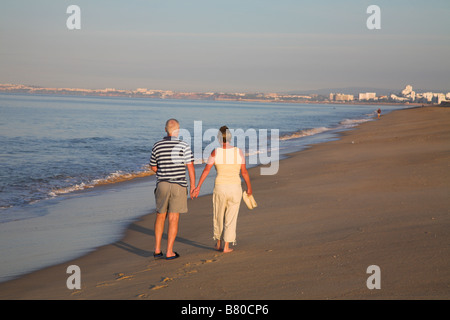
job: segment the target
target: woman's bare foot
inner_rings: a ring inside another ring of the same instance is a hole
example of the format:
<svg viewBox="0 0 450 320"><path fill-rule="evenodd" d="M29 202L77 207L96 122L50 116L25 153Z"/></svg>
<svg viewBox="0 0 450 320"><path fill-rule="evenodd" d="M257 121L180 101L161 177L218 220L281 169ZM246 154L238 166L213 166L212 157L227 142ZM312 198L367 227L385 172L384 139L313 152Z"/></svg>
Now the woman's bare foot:
<svg viewBox="0 0 450 320"><path fill-rule="evenodd" d="M229 243L227 242L226 241L223 249L223 253L228 253L233 251L233 249L231 248L229 248Z"/></svg>
<svg viewBox="0 0 450 320"><path fill-rule="evenodd" d="M221 251L222 251L221 246L220 240L218 240L214 248L216 249L214 250Z"/></svg>

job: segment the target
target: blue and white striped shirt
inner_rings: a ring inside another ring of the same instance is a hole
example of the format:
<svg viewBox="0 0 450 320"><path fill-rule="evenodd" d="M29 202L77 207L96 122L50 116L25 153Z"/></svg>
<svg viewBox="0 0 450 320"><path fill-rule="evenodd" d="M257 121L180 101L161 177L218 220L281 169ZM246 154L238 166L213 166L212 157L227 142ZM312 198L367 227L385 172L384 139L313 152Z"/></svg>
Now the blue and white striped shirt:
<svg viewBox="0 0 450 320"><path fill-rule="evenodd" d="M152 152L150 160L150 166L157 166L157 182L165 181L178 184L184 187L187 187L186 174L186 164L193 162L194 160L193 154L189 145L185 142L175 137L166 136L161 140L155 143L152 149Z"/></svg>

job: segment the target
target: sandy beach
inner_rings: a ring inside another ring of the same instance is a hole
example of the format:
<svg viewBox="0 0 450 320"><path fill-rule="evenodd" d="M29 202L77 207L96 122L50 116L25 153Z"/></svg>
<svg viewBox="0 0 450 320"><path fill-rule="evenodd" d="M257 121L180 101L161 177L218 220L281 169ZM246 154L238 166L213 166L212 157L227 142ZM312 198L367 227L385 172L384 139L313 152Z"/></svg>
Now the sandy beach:
<svg viewBox="0 0 450 320"><path fill-rule="evenodd" d="M172 261L154 260L152 255L154 214L148 214L129 226L122 239L75 260L34 272L17 279L0 284L0 299L108 299L191 300L268 299L273 300L336 299L450 299L450 108L424 107L396 111L342 133L338 140L315 145L281 161L277 175L261 176L257 167L249 170L258 207L251 211L242 202L237 227L237 245L232 253L225 254L213 250L212 229L212 204L210 194L188 201L189 213L181 216L179 231L175 247L181 258ZM81 269L81 289L68 290L66 268L75 264ZM380 268L380 289L368 289L366 282L370 275L366 268L374 264Z"/></svg>

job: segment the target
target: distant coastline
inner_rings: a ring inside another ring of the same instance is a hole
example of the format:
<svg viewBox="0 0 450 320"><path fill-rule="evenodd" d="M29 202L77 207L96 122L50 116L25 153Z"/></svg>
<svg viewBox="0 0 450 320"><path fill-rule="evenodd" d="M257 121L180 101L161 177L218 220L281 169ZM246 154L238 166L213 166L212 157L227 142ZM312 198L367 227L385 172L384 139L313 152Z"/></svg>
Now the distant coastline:
<svg viewBox="0 0 450 320"><path fill-rule="evenodd" d="M266 93L245 93L237 92L233 93L215 92L179 92L168 90L159 90L140 88L133 90L109 88L101 89L61 88L49 88L30 85L16 84L0 84L0 93L61 95L84 96L124 97L137 98L164 99L201 100L228 101L257 102L292 103L331 104L353 104L376 105L410 105L439 104L450 100L450 93L445 94L428 92L421 94L417 94L417 98L411 99L411 95L394 95L396 94L378 96L374 93L360 93L358 98L351 94L339 93L319 94Z"/></svg>

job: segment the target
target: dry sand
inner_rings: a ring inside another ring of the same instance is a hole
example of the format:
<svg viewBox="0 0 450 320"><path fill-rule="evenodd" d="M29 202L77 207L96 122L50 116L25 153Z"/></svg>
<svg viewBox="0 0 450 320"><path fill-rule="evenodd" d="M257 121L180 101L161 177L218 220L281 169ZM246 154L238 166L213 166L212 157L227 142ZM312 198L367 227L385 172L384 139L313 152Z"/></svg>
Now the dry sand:
<svg viewBox="0 0 450 320"><path fill-rule="evenodd" d="M130 225L122 240L75 260L38 271L0 285L0 299L228 299L450 299L450 108L426 107L392 112L379 120L363 124L353 130L344 132L339 140L315 145L280 162L279 172L272 176L259 176L259 168L250 169L254 194L259 206L251 212L242 204L238 222L238 242L233 253L224 254L213 250L211 206L211 195L189 201L189 214L182 215L175 249L182 256L174 261L154 260L152 256L154 214L150 214ZM81 290L68 290L66 268L73 263L81 268ZM371 265L379 265L381 288L369 290L366 284L368 277L367 268Z"/></svg>

